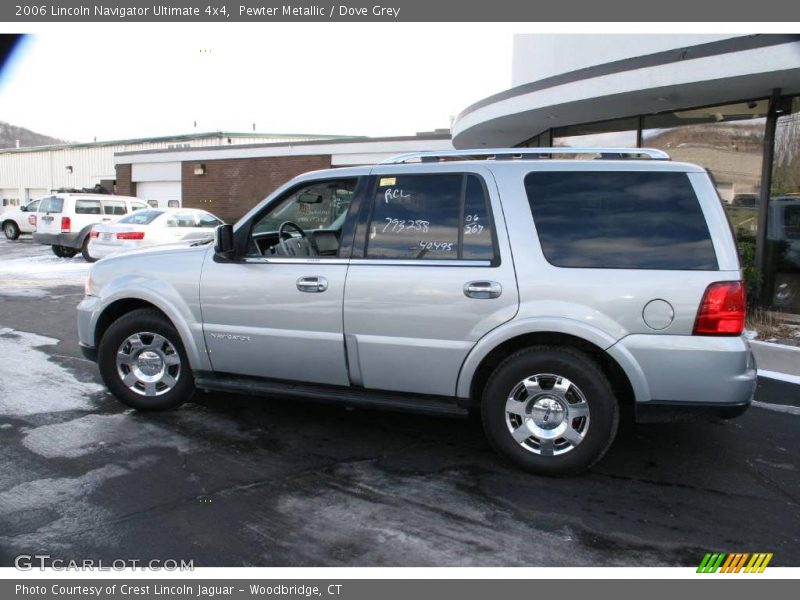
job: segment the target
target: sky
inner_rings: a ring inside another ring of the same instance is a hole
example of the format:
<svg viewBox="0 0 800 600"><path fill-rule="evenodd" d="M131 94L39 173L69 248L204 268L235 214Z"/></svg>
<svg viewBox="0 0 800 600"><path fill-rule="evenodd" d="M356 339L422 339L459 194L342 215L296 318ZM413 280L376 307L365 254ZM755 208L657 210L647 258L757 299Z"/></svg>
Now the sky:
<svg viewBox="0 0 800 600"><path fill-rule="evenodd" d="M51 30L28 36L0 80L0 120L69 141L109 140L211 131L250 132L283 133L367 135L411 135L416 132L449 127L451 118L474 102L511 86L512 31L473 24L426 25L422 24L321 24L260 24L247 27L114 26L85 28L75 32Z"/></svg>

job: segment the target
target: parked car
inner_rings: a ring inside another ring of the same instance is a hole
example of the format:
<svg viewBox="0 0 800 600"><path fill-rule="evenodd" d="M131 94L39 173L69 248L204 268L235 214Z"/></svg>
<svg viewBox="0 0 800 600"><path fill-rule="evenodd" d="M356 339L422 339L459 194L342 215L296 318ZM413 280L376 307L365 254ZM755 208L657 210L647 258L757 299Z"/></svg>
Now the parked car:
<svg viewBox="0 0 800 600"><path fill-rule="evenodd" d="M800 196L794 195L786 195L772 198L769 204L769 212L767 234L769 242L769 249L777 266L774 284L773 305L790 308L797 305L800 297Z"/></svg>
<svg viewBox="0 0 800 600"><path fill-rule="evenodd" d="M111 220L134 211L149 208L145 202L137 198L102 194L72 193L57 193L41 199L36 214L35 231L33 235L34 242L51 246L53 252L56 256L69 258L81 251L86 259L88 255L89 233L94 225Z"/></svg>
<svg viewBox="0 0 800 600"><path fill-rule="evenodd" d="M4 233L7 239L12 240L18 239L21 234L33 233L35 230L35 216L32 215L37 211L40 200L36 199L20 207L11 207L4 211L0 215L0 221Z"/></svg>
<svg viewBox="0 0 800 600"><path fill-rule="evenodd" d="M642 421L711 415L731 418L750 405L756 381L756 364L742 332L745 318L744 290L734 238L712 182L703 167L674 162L657 149L513 149L411 154L378 165L317 171L293 179L256 206L237 223L218 227L213 245L158 248L109 258L93 266L78 313L79 340L85 356L97 361L105 384L120 401L141 410L165 410L189 400L195 389L307 398L439 415L479 414L492 447L524 469L541 474L572 473L594 465L612 444L622 412ZM528 160L572 153L598 157L592 160Z"/></svg>
<svg viewBox="0 0 800 600"><path fill-rule="evenodd" d="M90 233L90 240L85 257L92 262L120 252L152 246L168 244L184 241L210 241L213 237L215 228L224 222L206 211L194 209L153 209L147 208L122 217L110 223L94 225Z"/></svg>

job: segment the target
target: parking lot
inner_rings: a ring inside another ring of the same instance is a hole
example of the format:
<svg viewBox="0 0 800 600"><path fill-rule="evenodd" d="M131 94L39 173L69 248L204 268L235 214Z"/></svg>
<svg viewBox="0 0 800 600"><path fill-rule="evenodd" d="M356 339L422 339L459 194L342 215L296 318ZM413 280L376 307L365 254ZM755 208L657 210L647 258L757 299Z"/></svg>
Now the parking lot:
<svg viewBox="0 0 800 600"><path fill-rule="evenodd" d="M800 566L800 386L760 377L756 405L738 419L726 422L623 426L609 454L591 473L570 479L529 476L506 464L489 449L478 426L468 421L364 410L292 400L204 394L175 412L141 415L125 408L104 390L95 365L82 358L77 343L74 308L83 294L83 280L90 266L81 258L61 259L24 237L16 242L0 241L0 527L0 566L11 566L16 555L44 553L62 559L186 559L198 566L549 566L650 566L697 565L706 551L774 552L773 565Z"/></svg>

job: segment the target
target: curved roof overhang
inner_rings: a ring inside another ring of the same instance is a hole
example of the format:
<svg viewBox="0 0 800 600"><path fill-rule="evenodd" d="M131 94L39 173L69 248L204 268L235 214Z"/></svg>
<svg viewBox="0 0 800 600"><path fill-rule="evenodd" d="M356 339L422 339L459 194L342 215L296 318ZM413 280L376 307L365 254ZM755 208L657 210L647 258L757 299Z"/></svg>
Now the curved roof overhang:
<svg viewBox="0 0 800 600"><path fill-rule="evenodd" d="M783 94L800 94L800 35L782 35L778 36L750 36L608 63L518 86L472 105L458 116L453 127L453 143L456 148L505 147L514 146L550 128L641 115L652 114L737 101L768 97L774 88L780 88Z"/></svg>

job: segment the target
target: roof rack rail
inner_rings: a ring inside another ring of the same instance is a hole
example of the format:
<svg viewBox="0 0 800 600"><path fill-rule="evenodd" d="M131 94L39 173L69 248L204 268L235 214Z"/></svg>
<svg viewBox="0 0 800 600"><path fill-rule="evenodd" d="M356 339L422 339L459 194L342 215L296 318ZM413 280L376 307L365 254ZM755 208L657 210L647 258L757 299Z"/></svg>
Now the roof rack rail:
<svg viewBox="0 0 800 600"><path fill-rule="evenodd" d="M422 162L437 162L447 159L476 160L480 159L491 160L537 159L547 155L560 154L597 154L602 159L648 158L654 160L670 160L670 156L665 152L656 149L646 148L624 148L602 147L575 148L570 147L543 147L539 148L499 148L412 152L401 154L385 160L378 164L402 164L418 158Z"/></svg>

